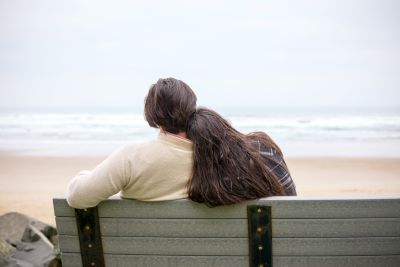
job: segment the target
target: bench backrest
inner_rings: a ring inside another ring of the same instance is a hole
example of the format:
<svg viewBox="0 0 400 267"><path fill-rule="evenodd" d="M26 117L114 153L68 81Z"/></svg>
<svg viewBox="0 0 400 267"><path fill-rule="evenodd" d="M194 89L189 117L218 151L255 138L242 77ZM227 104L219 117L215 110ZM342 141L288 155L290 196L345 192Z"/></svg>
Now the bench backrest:
<svg viewBox="0 0 400 267"><path fill-rule="evenodd" d="M211 208L186 200L180 200L161 202L144 202L115 198L104 201L98 206L98 221L101 234L101 242L106 266L247 266L268 266L268 262L255 263L254 258L267 256L272 251L272 267L285 266L307 267L318 266L400 266L400 197L354 198L313 198L291 197L271 197L236 205ZM54 206L63 266L82 266L80 245L82 249L84 257L98 257L90 252L92 244L82 236L86 226L77 226L74 209L69 207L64 198L54 198ZM256 214L249 212L249 207L262 207L266 214L262 219ZM249 226L253 223L261 223L262 227ZM84 218L85 211L78 211L78 215ZM272 246L267 240L272 234ZM268 221L272 214L272 226ZM81 241L78 236L78 227L81 234ZM263 234L263 238L258 237L257 233ZM94 261L92 265L98 266Z"/></svg>

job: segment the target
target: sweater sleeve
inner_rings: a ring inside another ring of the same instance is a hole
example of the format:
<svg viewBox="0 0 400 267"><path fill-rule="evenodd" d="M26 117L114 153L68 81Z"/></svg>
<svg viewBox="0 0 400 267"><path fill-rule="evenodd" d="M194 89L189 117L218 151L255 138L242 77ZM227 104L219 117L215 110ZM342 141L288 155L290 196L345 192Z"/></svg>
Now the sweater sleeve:
<svg viewBox="0 0 400 267"><path fill-rule="evenodd" d="M93 170L91 171L82 171L70 181L67 190L67 201L70 206L76 208L84 208L93 207L99 204L101 201L106 199L122 190L126 185L132 175L131 168L127 155L126 149L120 149L113 153Z"/></svg>

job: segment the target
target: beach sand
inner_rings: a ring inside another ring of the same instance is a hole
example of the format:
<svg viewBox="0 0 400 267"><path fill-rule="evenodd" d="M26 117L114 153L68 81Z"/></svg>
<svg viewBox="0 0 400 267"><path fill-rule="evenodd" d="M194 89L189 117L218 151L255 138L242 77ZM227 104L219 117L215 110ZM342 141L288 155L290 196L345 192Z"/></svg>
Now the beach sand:
<svg viewBox="0 0 400 267"><path fill-rule="evenodd" d="M82 169L91 169L101 162L105 157L50 157L30 156L8 153L2 153L0 157L0 215L8 212L15 211L23 213L47 223L55 225L52 203L52 196L64 196L68 181ZM340 158L288 158L287 161L299 195L306 196L380 196L395 195L400 196L400 159Z"/></svg>

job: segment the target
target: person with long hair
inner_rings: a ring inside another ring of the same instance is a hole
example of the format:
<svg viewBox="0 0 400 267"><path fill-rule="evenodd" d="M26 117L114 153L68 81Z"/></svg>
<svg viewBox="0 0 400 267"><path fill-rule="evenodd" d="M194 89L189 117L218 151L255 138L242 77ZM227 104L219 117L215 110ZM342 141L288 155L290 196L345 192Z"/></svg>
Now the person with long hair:
<svg viewBox="0 0 400 267"><path fill-rule="evenodd" d="M188 195L191 200L213 206L232 204L263 197L285 195L296 195L295 186L283 157L281 150L269 136L262 132L255 132L245 135L233 128L227 120L211 109L199 108L192 115L188 125L187 136L193 143L193 170L191 178L188 183Z"/></svg>

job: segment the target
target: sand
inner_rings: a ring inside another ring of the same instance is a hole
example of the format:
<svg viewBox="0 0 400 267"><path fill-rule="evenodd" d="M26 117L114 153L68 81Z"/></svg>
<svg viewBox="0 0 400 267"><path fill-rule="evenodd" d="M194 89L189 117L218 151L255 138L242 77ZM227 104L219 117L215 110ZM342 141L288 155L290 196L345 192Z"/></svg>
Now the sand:
<svg viewBox="0 0 400 267"><path fill-rule="evenodd" d="M21 212L47 223L55 225L52 203L53 196L64 196L68 181L81 170L93 168L105 158L103 157L50 157L30 156L8 153L2 153L0 157L0 215L13 211ZM287 162L297 187L298 194L305 196L382 196L395 195L400 196L400 159L327 158L288 158Z"/></svg>

